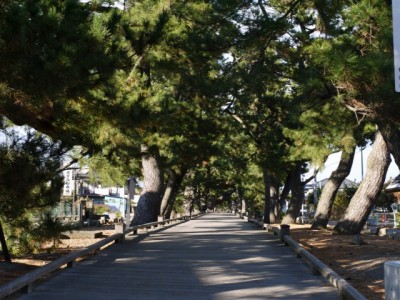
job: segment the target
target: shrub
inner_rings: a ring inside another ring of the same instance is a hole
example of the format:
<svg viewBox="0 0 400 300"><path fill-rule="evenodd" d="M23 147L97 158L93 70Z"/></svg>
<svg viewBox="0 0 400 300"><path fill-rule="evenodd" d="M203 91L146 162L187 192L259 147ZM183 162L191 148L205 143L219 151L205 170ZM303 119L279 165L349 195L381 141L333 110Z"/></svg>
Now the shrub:
<svg viewBox="0 0 400 300"><path fill-rule="evenodd" d="M60 241L61 235L63 232L72 230L72 226L63 224L59 219L53 217L50 211L43 214L40 218L39 224L35 227L33 231L33 235L34 239L38 241L42 244L49 241L52 242L52 249L55 249Z"/></svg>
<svg viewBox="0 0 400 300"><path fill-rule="evenodd" d="M350 201L357 189L357 188L346 187L345 189L338 192L333 205L331 217L334 220L338 220L342 217L346 210L350 202Z"/></svg>

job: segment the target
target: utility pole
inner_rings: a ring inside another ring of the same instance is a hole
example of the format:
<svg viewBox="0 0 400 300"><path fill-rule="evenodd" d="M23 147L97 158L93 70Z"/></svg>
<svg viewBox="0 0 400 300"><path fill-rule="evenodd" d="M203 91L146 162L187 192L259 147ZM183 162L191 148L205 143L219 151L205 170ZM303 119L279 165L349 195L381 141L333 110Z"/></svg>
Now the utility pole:
<svg viewBox="0 0 400 300"><path fill-rule="evenodd" d="M364 174L364 168L363 155L363 151L365 148L366 147L361 147L361 181L363 180Z"/></svg>
<svg viewBox="0 0 400 300"><path fill-rule="evenodd" d="M395 90L396 92L400 92L400 1L396 0L392 0L392 8L393 30L393 42L394 52L393 50L394 56L394 72L395 86Z"/></svg>
<svg viewBox="0 0 400 300"><path fill-rule="evenodd" d="M125 218L127 226L129 226L131 217L131 212L130 214L131 209L131 205L133 198L134 200L135 192L135 187L136 181L134 177L133 176L128 178L127 183L128 195L126 204L126 208L125 213L126 213Z"/></svg>

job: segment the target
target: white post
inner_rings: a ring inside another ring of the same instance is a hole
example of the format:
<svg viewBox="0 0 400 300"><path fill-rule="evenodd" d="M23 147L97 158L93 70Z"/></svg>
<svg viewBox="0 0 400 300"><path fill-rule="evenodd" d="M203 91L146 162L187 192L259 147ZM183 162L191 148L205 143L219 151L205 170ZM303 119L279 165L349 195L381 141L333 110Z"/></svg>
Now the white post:
<svg viewBox="0 0 400 300"><path fill-rule="evenodd" d="M384 263L384 272L385 294L385 299L388 300L396 300L400 299L400 261L388 261Z"/></svg>
<svg viewBox="0 0 400 300"><path fill-rule="evenodd" d="M394 59L394 72L395 86L395 90L396 92L400 92L400 1L396 0L392 0L392 11L393 25L393 29Z"/></svg>

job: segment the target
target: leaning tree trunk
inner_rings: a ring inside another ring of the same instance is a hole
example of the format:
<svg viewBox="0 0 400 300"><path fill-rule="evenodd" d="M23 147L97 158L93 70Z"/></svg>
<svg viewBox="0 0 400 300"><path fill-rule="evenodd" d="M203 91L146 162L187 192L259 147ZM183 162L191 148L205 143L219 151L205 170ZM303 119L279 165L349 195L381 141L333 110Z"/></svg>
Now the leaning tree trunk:
<svg viewBox="0 0 400 300"><path fill-rule="evenodd" d="M160 211L160 207L163 193L163 178L161 169L158 162L158 153L153 154L149 152L147 146L142 145L141 149L142 153L142 161L144 185L143 190L138 202L133 220L131 225L138 225L156 221Z"/></svg>
<svg viewBox="0 0 400 300"><path fill-rule="evenodd" d="M335 171L333 171L322 192L320 199L318 203L314 220L312 224L311 229L319 229L326 228L331 214L331 212L336 195L342 183L349 174L352 166L355 152L355 146L350 153L342 152L341 159L337 168Z"/></svg>
<svg viewBox="0 0 400 300"><path fill-rule="evenodd" d="M263 223L270 224L271 200L270 192L271 182L271 176L269 172L269 170L267 166L263 166L263 170L264 190L264 210Z"/></svg>
<svg viewBox="0 0 400 300"><path fill-rule="evenodd" d="M5 261L7 262L11 262L11 257L9 252L8 249L4 233L1 222L0 223L0 243L1 245L4 258Z"/></svg>
<svg viewBox="0 0 400 300"><path fill-rule="evenodd" d="M302 162L299 162L296 166L292 174L291 183L291 191L292 196L287 212L282 221L282 224L292 224L296 223L296 220L299 215L304 199L304 186L301 180L301 176Z"/></svg>
<svg viewBox="0 0 400 300"><path fill-rule="evenodd" d="M161 202L160 211L160 215L165 217L165 213L166 213L169 201L171 201L172 190L173 190L175 184L176 178L176 173L174 170L170 169L167 170L168 176L168 180L166 188Z"/></svg>
<svg viewBox="0 0 400 300"><path fill-rule="evenodd" d="M374 143L370 154L367 161L367 168L365 176L362 182L350 202L344 216L334 228L335 231L341 234L359 234L361 231L373 207L374 203L379 196L382 189L388 167L391 160L388 148L379 130L376 134Z"/></svg>
<svg viewBox="0 0 400 300"><path fill-rule="evenodd" d="M177 196L183 180L186 174L187 170L186 168L181 168L183 169L178 173L171 169L168 171L169 175L169 177L166 189L164 193L164 194L161 205L160 214L161 215L168 219L170 216L173 209L175 203L176 197Z"/></svg>
<svg viewBox="0 0 400 300"><path fill-rule="evenodd" d="M390 124L385 124L387 125L380 126L379 129L388 147L390 153L392 154L396 164L400 169L400 132L397 127L397 126Z"/></svg>

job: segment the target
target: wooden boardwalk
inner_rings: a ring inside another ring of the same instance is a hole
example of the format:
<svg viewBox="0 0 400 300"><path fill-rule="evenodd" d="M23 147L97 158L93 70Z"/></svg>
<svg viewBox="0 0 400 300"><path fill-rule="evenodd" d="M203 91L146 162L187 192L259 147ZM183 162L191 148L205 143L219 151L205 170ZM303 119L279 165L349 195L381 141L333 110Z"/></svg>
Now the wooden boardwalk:
<svg viewBox="0 0 400 300"><path fill-rule="evenodd" d="M12 299L56 299L60 300L141 299L147 300L182 299L188 300L193 299L227 300L236 299L340 299L339 292L320 276L312 274L311 269L288 248L280 244L276 236L259 229L253 225L229 214L210 214L175 226L134 237L128 237L126 242L115 245L86 260L78 263L72 268L60 271L47 280L35 286L31 294L17 295Z"/></svg>

